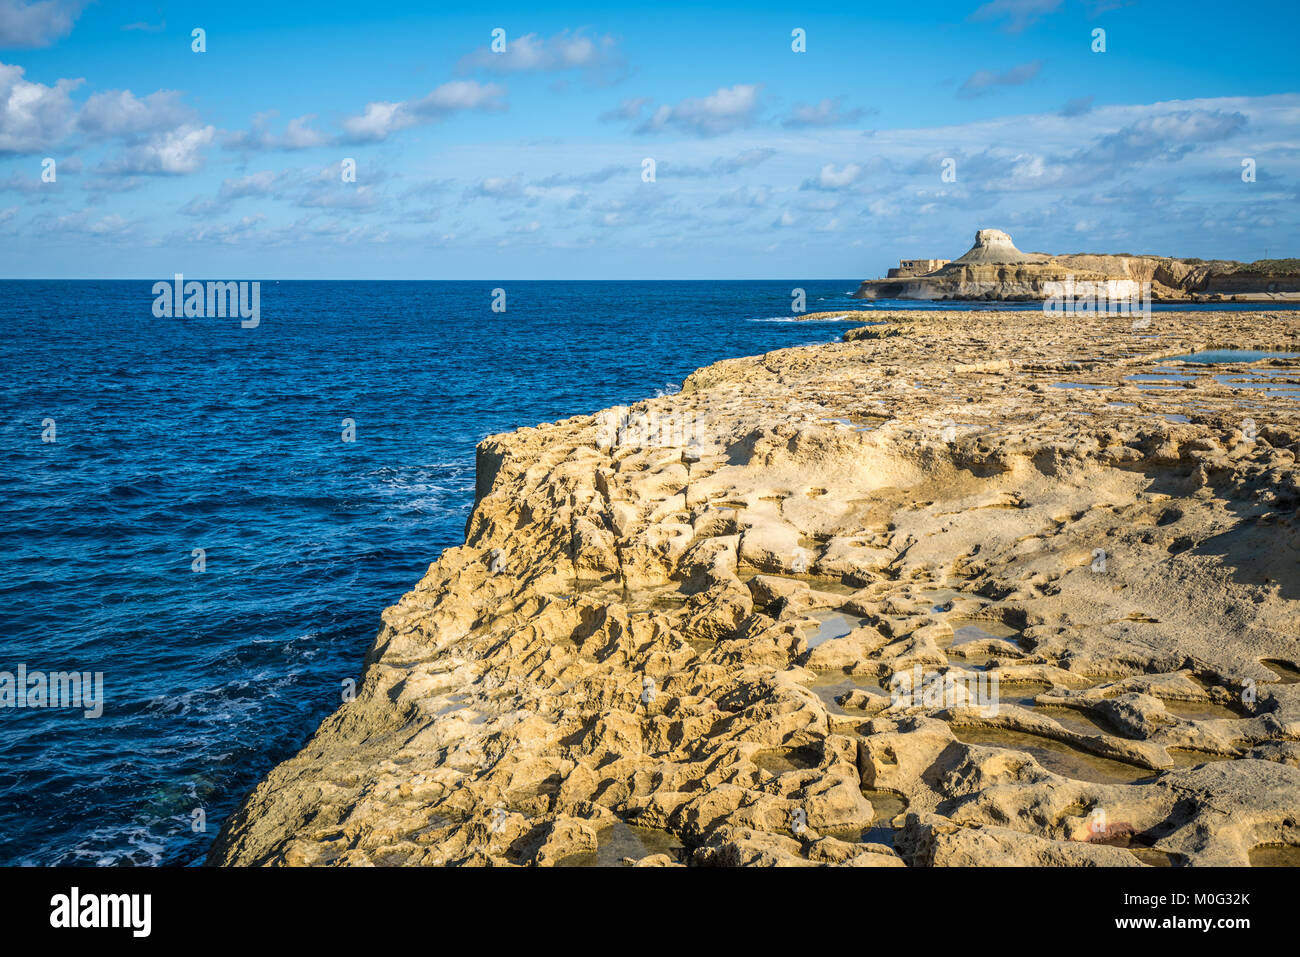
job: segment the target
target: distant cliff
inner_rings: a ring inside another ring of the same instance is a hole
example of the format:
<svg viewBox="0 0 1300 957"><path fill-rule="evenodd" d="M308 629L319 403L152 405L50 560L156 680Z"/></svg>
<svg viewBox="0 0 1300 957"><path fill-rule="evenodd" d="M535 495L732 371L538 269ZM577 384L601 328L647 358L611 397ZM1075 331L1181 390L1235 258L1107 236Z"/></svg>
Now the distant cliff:
<svg viewBox="0 0 1300 957"><path fill-rule="evenodd" d="M1300 300L1300 259L1263 260L1248 264L1221 260L1210 261L1151 256L1076 254L1054 256L1018 251L1007 232L993 229L978 230L975 244L965 255L924 274L916 274L915 264L942 260L904 260L898 269L890 270L891 278L864 281L853 296L864 299L1042 300L1053 296L1061 283L1102 284L1118 281L1150 285L1151 298L1158 300L1201 301L1236 300Z"/></svg>

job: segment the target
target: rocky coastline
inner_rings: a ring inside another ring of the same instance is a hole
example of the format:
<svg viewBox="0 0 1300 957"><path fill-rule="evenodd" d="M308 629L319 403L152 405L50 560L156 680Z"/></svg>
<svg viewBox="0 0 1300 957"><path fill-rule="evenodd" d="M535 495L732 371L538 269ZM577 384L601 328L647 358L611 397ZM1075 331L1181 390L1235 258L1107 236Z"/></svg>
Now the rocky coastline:
<svg viewBox="0 0 1300 957"><path fill-rule="evenodd" d="M1300 822L1300 358L1267 358L1206 365L1173 358L1214 348L1300 353L1295 314L1259 312L1156 313L1146 327L1125 318L1017 312L904 311L847 332L841 342L724 361L696 371L677 394L486 439L477 450L477 496L463 546L447 550L384 617L357 689L295 756L274 769L225 824L208 858L215 865L1000 865L1123 866L1296 863Z"/></svg>
<svg viewBox="0 0 1300 957"><path fill-rule="evenodd" d="M1060 296L1065 286L1094 289L1101 295L1137 295L1144 287L1148 300L1180 302L1300 302L1300 261L1292 259L1247 263L1122 254L1118 255L1024 253L1017 249L1007 233L994 229L980 229L970 250L955 260L932 259L903 261L884 278L863 281L853 296L860 299L1041 301Z"/></svg>

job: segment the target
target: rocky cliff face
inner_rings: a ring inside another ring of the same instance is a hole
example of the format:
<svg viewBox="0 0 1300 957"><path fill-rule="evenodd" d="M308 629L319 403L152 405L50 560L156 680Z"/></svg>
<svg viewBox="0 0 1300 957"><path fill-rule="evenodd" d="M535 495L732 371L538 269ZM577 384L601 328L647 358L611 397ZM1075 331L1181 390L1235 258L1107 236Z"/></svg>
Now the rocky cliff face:
<svg viewBox="0 0 1300 957"><path fill-rule="evenodd" d="M343 704L296 756L274 769L225 825L210 855L215 864L390 865L610 863L731 865L1248 864L1259 846L1300 844L1300 692L1297 643L1300 402L1249 384L1248 373L1295 381L1292 359L1233 369L1187 367L1180 388L1153 390L1132 379L1198 347L1300 348L1293 322L1261 313L1161 313L1155 335L1134 335L1127 321L1104 318L1075 329L1036 312L1008 313L898 313L835 344L722 362L691 375L680 394L487 439L480 447L478 497L463 546L446 550L383 620L355 700ZM1064 377L1091 388L1057 388Z"/></svg>
<svg viewBox="0 0 1300 957"><path fill-rule="evenodd" d="M1203 262L1165 257L1085 254L1052 256L1019 252L1007 234L999 230L979 230L974 246L966 254L928 275L898 279L865 280L854 295L861 299L994 300L1036 301L1051 298L1066 281L1104 291L1105 284L1118 281L1149 283L1152 299L1184 301L1221 298L1276 299L1300 298L1300 269L1293 267L1295 260L1249 265L1228 261Z"/></svg>

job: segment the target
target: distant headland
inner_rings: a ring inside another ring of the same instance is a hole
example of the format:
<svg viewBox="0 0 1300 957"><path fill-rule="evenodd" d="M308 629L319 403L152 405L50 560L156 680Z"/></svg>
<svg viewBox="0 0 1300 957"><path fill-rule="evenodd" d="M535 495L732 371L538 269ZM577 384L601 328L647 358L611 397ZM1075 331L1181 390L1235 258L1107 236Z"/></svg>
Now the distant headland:
<svg viewBox="0 0 1300 957"><path fill-rule="evenodd" d="M1020 252L1006 231L980 228L971 249L957 259L905 259L884 278L863 281L853 297L863 299L984 300L1045 300L1063 282L1104 284L1109 282L1150 283L1151 298L1158 300L1195 301L1300 301L1300 259L1268 259L1250 263L1123 254L1079 254L1057 255Z"/></svg>

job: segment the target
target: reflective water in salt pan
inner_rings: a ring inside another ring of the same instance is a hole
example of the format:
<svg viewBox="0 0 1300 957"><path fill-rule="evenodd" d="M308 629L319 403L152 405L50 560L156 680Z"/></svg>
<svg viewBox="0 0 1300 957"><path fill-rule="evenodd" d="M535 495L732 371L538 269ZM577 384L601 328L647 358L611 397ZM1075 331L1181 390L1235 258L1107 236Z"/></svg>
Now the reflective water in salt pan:
<svg viewBox="0 0 1300 957"><path fill-rule="evenodd" d="M1225 349L1227 350L1209 350L1173 357L1166 361L1180 361L1192 363L1213 364L1217 363L1252 362L1267 358L1281 358L1300 357L1300 353Z"/></svg>
<svg viewBox="0 0 1300 957"><path fill-rule="evenodd" d="M819 674L808 686L824 703L829 712L840 715L848 714L844 707L838 703L836 699L854 690L861 690L888 698L890 694L871 678L864 676L847 675L840 672L827 672ZM860 709L853 709L861 714Z"/></svg>
<svg viewBox="0 0 1300 957"><path fill-rule="evenodd" d="M1245 715L1225 705L1207 701L1187 701L1167 699L1162 699L1166 711L1178 717L1194 720L1207 720L1226 719L1241 720Z"/></svg>
<svg viewBox="0 0 1300 957"><path fill-rule="evenodd" d="M1110 759L1097 756L1068 744L1050 738L1002 729L954 727L953 731L958 740L967 744L988 746L1025 752L1031 755L1044 769L1068 778L1097 783L1136 783L1153 779L1154 771Z"/></svg>
<svg viewBox="0 0 1300 957"><path fill-rule="evenodd" d="M741 582L747 585L752 579L761 575L767 578L773 578L806 584L814 591L820 591L840 595L851 595L861 590L859 586L846 584L839 579L814 576L810 575L780 574L744 569L739 575Z"/></svg>
<svg viewBox="0 0 1300 957"><path fill-rule="evenodd" d="M569 856L555 863L559 867L607 867L628 866L623 863L625 858L636 860L655 854L666 854L676 862L682 862L685 852L684 845L677 837L666 831L617 822L597 830L597 851Z"/></svg>
<svg viewBox="0 0 1300 957"><path fill-rule="evenodd" d="M1176 769L1188 768L1211 762L1233 760L1235 756L1185 749L1167 748Z"/></svg>
<svg viewBox="0 0 1300 957"><path fill-rule="evenodd" d="M1249 853L1249 859L1252 866L1259 867L1300 867L1300 846L1281 844L1268 844L1255 847Z"/></svg>
<svg viewBox="0 0 1300 957"><path fill-rule="evenodd" d="M862 788L862 794L872 804L873 818L871 826L864 828L846 828L826 829L821 832L825 835L855 843L874 843L894 847L897 828L893 822L907 809L907 802L905 798L893 792Z"/></svg>
<svg viewBox="0 0 1300 957"><path fill-rule="evenodd" d="M1300 682L1300 668L1291 663L1275 659L1265 659L1261 662L1278 676L1278 683L1289 684Z"/></svg>
<svg viewBox="0 0 1300 957"><path fill-rule="evenodd" d="M1181 866L1183 859L1177 854L1153 848L1131 847L1127 849L1136 857L1146 865L1156 867L1170 867Z"/></svg>
<svg viewBox="0 0 1300 957"><path fill-rule="evenodd" d="M1102 718L1084 710L1072 708L1041 705L1034 705L1035 712L1052 719L1068 730L1087 735L1102 733L1117 735L1117 730Z"/></svg>
<svg viewBox="0 0 1300 957"><path fill-rule="evenodd" d="M816 769L820 763L820 754L814 749L806 746L786 749L760 752L753 757L753 763L761 769L777 776L792 771Z"/></svg>
<svg viewBox="0 0 1300 957"><path fill-rule="evenodd" d="M1259 389L1271 391L1284 391L1296 389L1298 384L1292 380L1295 373L1287 373L1285 378L1280 381L1274 381L1276 377L1263 373L1250 375L1236 374L1224 374L1213 376L1216 382L1229 387Z"/></svg>
<svg viewBox="0 0 1300 957"><path fill-rule="evenodd" d="M958 619L948 621L955 633L950 645L954 647L977 640L993 638L1014 641L1020 634L1017 630L997 621L978 619Z"/></svg>
<svg viewBox="0 0 1300 957"><path fill-rule="evenodd" d="M988 604L990 600L979 595L965 593L952 588L944 587L938 588L921 589L920 593L921 597L932 603L931 613L940 613L948 610L944 606L955 599L971 599Z"/></svg>
<svg viewBox="0 0 1300 957"><path fill-rule="evenodd" d="M807 646L812 648L828 640L843 637L855 629L867 623L867 619L851 615L836 610L812 611L807 616L816 622L807 636Z"/></svg>

